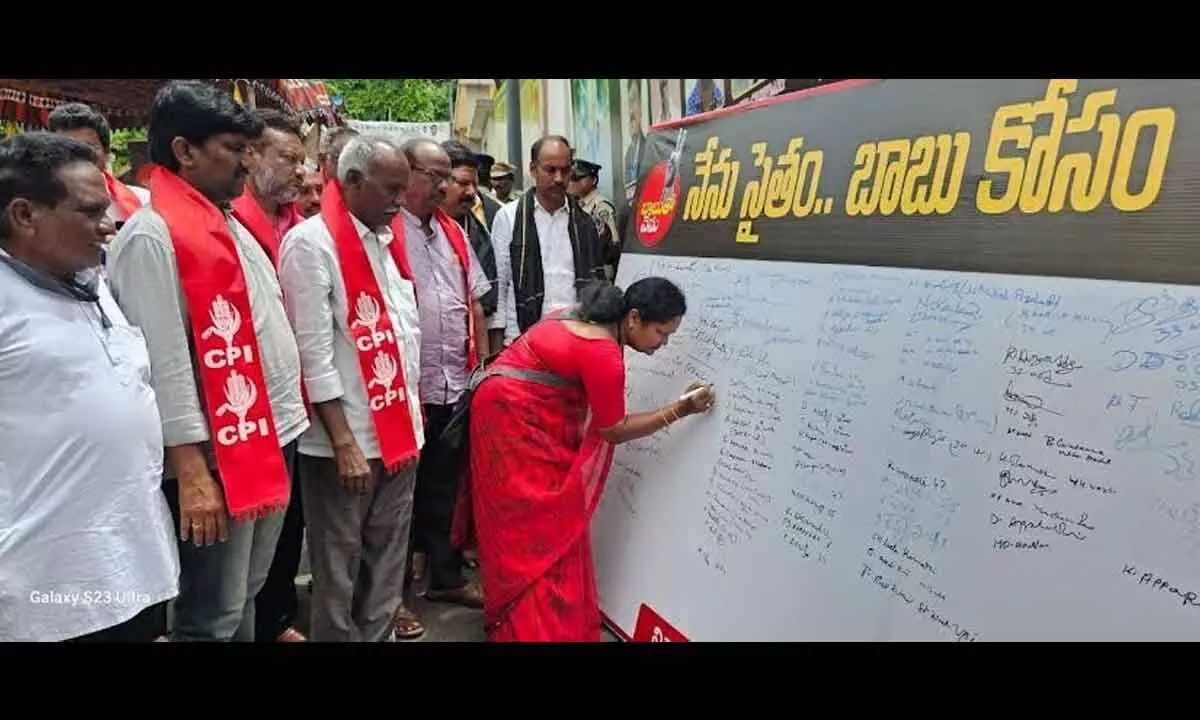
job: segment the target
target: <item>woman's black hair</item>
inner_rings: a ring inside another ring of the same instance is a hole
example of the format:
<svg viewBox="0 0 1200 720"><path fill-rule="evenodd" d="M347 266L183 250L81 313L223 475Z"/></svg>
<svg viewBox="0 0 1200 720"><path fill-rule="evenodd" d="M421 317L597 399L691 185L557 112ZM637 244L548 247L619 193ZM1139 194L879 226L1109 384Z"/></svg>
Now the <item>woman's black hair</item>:
<svg viewBox="0 0 1200 720"><path fill-rule="evenodd" d="M605 324L615 323L636 309L643 322L667 322L686 314L686 302L682 292L673 282L661 277L648 277L635 282L624 292L613 284L603 281L594 281L584 286L579 293L579 316L583 321Z"/></svg>

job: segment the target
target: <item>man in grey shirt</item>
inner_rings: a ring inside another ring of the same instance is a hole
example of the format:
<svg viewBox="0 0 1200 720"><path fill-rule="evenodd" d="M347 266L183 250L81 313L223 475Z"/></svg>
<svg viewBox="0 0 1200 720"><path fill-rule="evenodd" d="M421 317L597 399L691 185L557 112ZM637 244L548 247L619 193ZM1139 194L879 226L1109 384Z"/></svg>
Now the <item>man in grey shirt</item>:
<svg viewBox="0 0 1200 720"><path fill-rule="evenodd" d="M252 641L254 633L254 599L266 578L284 517L280 511L237 520L230 516L226 496L210 442L213 432L205 409L186 294L180 275L175 243L152 185L152 205L135 213L115 238L108 253L107 267L118 303L147 339L166 452L164 491L180 532L181 579L171 640ZM245 156L248 143L262 132L262 123L225 93L200 82L173 82L159 92L149 117L149 144L152 161L188 184L223 211L247 287L252 325L275 431L290 477L294 463L296 440L310 424L301 394L299 356L272 264L252 235L228 214L228 203L241 194L246 177Z"/></svg>

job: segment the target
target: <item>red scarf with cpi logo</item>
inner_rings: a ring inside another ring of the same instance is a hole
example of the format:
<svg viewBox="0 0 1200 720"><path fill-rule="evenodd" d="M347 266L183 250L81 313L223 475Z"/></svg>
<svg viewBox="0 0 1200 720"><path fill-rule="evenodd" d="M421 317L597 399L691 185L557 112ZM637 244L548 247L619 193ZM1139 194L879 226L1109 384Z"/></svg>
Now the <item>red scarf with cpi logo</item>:
<svg viewBox="0 0 1200 720"><path fill-rule="evenodd" d="M280 245L284 235L302 219L291 202L280 206L281 223L278 228L275 222L266 213L251 194L250 181L247 179L245 192L231 204L231 212L243 226L247 228L267 254L273 265L277 266Z"/></svg>
<svg viewBox="0 0 1200 720"><path fill-rule="evenodd" d="M109 197L118 208L121 219L126 220L142 207L142 203L138 196L123 183L116 179L111 173L104 171L104 177Z"/></svg>
<svg viewBox="0 0 1200 720"><path fill-rule="evenodd" d="M278 268L280 246L283 238L289 230L301 221L299 214L291 204L281 206L280 213L284 218L282 223L278 228L251 194L249 187L251 181L247 180L245 192L231 204L231 212L241 225L247 229L263 249L274 267ZM307 413L310 406L305 384L302 378L300 386L300 391L303 404Z"/></svg>
<svg viewBox="0 0 1200 720"><path fill-rule="evenodd" d="M434 212L434 216L445 234L459 264L463 277L463 286L467 295L467 348L468 370L474 370L478 363L475 335L475 314L470 310L472 298L470 296L470 262L466 237L458 223L447 213L437 207ZM394 236L401 247L405 247L405 226L402 215L398 215L391 224Z"/></svg>
<svg viewBox="0 0 1200 720"><path fill-rule="evenodd" d="M357 352L361 372L385 467L390 471L419 453L408 398L401 351L383 296L359 234L352 221L339 184L331 181L322 192L321 216L333 238L346 291L348 309L347 326ZM402 243L394 241L389 246L390 253L402 276L412 280Z"/></svg>
<svg viewBox="0 0 1200 720"><path fill-rule="evenodd" d="M289 478L277 436L263 372L246 282L235 242L222 212L188 182L162 167L154 167L150 174L151 205L166 222L172 239L189 317L215 457L229 513L236 520L249 519L285 509L290 498Z"/></svg>

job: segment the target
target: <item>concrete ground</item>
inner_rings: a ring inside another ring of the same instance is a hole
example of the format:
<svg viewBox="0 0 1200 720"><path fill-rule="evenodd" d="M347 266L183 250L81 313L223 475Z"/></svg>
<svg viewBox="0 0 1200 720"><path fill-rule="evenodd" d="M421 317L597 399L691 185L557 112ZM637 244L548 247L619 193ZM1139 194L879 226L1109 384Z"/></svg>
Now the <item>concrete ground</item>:
<svg viewBox="0 0 1200 720"><path fill-rule="evenodd" d="M410 593L411 607L426 627L426 633L421 637L407 642L486 642L486 636L483 626L483 611L447 603L429 602L420 597L413 597L418 593ZM310 593L308 585L309 578L305 551L305 560L302 564L301 575L296 581L299 599L299 611L297 621L297 629L304 633L308 630L310 607L309 603ZM615 642L620 640L605 629L603 633L604 642ZM477 582L478 570L467 570L468 579ZM423 585L417 591L424 591Z"/></svg>
<svg viewBox="0 0 1200 720"><path fill-rule="evenodd" d="M426 588L427 580L407 595L410 606L426 627L426 633L421 637L407 642L483 642L487 639L483 626L483 611L447 603L431 603L418 596ZM310 616L310 603L308 550L305 542L302 550L300 572L297 582L299 611L296 626L302 632L307 634ZM467 569L467 576L470 581L478 581L478 570Z"/></svg>
<svg viewBox="0 0 1200 720"><path fill-rule="evenodd" d="M411 595L411 607L426 627L426 633L421 637L407 642L482 642L486 641L483 625L483 611L447 603L433 603ZM310 594L309 588L305 583L306 578L302 576L298 583L299 611L296 626L302 632L307 632L310 608L309 602Z"/></svg>

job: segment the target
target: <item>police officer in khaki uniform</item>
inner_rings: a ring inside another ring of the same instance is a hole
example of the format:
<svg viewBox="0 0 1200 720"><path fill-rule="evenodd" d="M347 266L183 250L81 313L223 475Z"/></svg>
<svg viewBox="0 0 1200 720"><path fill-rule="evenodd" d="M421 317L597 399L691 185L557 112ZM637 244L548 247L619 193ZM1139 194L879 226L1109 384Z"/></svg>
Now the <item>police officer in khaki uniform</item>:
<svg viewBox="0 0 1200 720"><path fill-rule="evenodd" d="M581 159L573 159L568 193L578 198L582 209L593 217L597 230L603 244L606 273L609 280L614 280L620 253L620 239L616 222L616 210L612 203L598 192L597 187L601 165Z"/></svg>
<svg viewBox="0 0 1200 720"><path fill-rule="evenodd" d="M520 199L521 192L515 189L515 171L512 165L502 162L495 162L489 174L495 198L504 205Z"/></svg>
<svg viewBox="0 0 1200 720"><path fill-rule="evenodd" d="M475 153L478 163L478 183L475 203L470 210L489 233L496 214L503 206L493 195L490 175L496 159L485 153Z"/></svg>

